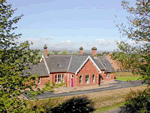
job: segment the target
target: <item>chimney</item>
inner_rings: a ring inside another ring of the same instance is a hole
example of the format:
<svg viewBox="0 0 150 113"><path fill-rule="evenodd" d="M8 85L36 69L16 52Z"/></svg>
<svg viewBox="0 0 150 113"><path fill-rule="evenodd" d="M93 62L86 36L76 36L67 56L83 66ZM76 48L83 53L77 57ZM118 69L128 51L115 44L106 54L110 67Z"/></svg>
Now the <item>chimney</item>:
<svg viewBox="0 0 150 113"><path fill-rule="evenodd" d="M98 48L94 47L92 49L92 55L95 57L97 57L97 49Z"/></svg>
<svg viewBox="0 0 150 113"><path fill-rule="evenodd" d="M78 49L80 49L80 54L83 55L83 47L82 46Z"/></svg>
<svg viewBox="0 0 150 113"><path fill-rule="evenodd" d="M44 50L44 55L46 59L48 57L47 52L47 47L45 43Z"/></svg>

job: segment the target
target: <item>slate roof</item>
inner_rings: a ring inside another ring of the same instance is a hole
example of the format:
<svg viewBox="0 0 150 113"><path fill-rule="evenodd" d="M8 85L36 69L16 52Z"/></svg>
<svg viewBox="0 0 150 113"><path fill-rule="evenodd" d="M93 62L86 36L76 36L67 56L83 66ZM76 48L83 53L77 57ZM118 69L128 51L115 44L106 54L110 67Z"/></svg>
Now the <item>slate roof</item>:
<svg viewBox="0 0 150 113"><path fill-rule="evenodd" d="M39 63L35 65L34 65L30 63L29 65L30 69L27 69L23 71L23 75L21 76L25 76L29 74L26 73L29 72L34 75L37 74L39 74L39 76L44 76L48 75L48 72L44 63L42 62L40 63Z"/></svg>
<svg viewBox="0 0 150 113"><path fill-rule="evenodd" d="M105 57L101 56L94 58L96 57L92 57L94 56L90 54L90 55L51 55L46 58L45 59L50 72L70 72L75 73L80 67L87 58L89 56L90 56L95 63L98 67L98 68L102 70L102 69L106 71L104 72L115 72L115 71L110 62ZM29 72L29 71L34 74L38 73L40 75L38 76L43 76L48 75L48 72L44 63L42 62L36 65L32 65L30 64L31 69L29 70L25 70L24 73Z"/></svg>
<svg viewBox="0 0 150 113"><path fill-rule="evenodd" d="M115 72L115 71L111 64L107 59L108 58L106 58L102 56L97 57L99 58L106 70L104 71L107 72Z"/></svg>
<svg viewBox="0 0 150 113"><path fill-rule="evenodd" d="M93 57L93 55L91 55L91 57L96 64L99 68L100 69L105 69L105 68L102 63L98 57Z"/></svg>
<svg viewBox="0 0 150 113"><path fill-rule="evenodd" d="M89 56L90 56L95 63L99 68L99 69L103 69L107 72L114 72L114 70L112 66L109 62L105 57L99 57L101 58L97 57L98 58L93 57L93 55L50 55L52 56L48 56L48 58L45 58L50 71L51 72L68 72L66 71L70 72L75 73L80 67L87 58ZM105 66L102 64L104 63L108 64Z"/></svg>
<svg viewBox="0 0 150 113"><path fill-rule="evenodd" d="M47 64L50 71L51 72L66 72L67 71L71 56L69 55L51 55L49 56L47 57L49 58L45 58Z"/></svg>
<svg viewBox="0 0 150 113"><path fill-rule="evenodd" d="M68 71L71 72L75 73L78 69L79 67L80 69L80 67L86 59L87 59L88 55L72 55L72 57L69 69Z"/></svg>

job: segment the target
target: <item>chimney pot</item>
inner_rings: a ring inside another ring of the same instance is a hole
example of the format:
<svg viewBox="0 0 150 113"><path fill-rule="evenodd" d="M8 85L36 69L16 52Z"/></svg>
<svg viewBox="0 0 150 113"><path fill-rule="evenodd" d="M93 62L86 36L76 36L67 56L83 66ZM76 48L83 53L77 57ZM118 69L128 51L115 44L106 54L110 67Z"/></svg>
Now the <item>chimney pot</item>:
<svg viewBox="0 0 150 113"><path fill-rule="evenodd" d="M97 48L96 47L92 47L92 54L95 58L97 55Z"/></svg>
<svg viewBox="0 0 150 113"><path fill-rule="evenodd" d="M45 43L44 50L44 55L47 59L48 56L47 51L47 47Z"/></svg>
<svg viewBox="0 0 150 113"><path fill-rule="evenodd" d="M80 53L82 56L83 52L83 47L82 46L78 49L80 49Z"/></svg>

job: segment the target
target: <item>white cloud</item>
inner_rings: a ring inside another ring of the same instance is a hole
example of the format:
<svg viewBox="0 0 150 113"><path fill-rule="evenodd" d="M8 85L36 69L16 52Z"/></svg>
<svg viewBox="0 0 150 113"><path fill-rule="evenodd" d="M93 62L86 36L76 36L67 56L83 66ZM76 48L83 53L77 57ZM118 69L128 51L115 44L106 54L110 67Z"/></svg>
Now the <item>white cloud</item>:
<svg viewBox="0 0 150 113"><path fill-rule="evenodd" d="M117 45L115 40L111 40L99 39L96 40L91 42L74 42L70 40L63 40L59 42L55 42L51 40L54 39L50 37L48 38L49 37L46 37L42 38L28 38L22 39L24 38L19 39L19 42L22 42L28 40L30 43L32 40L33 44L32 46L31 44L31 49L43 49L44 45L46 44L49 50L65 50L63 49L72 50L80 50L78 49L82 46L84 50L91 50L91 48L95 46L95 48L96 46L98 50L107 51L105 50L110 50L112 51L117 48ZM129 44L133 45L135 42L130 40L126 42L130 43ZM140 42L140 44L144 43L145 42Z"/></svg>
<svg viewBox="0 0 150 113"><path fill-rule="evenodd" d="M38 39L43 40L53 40L55 38L49 37L41 37Z"/></svg>

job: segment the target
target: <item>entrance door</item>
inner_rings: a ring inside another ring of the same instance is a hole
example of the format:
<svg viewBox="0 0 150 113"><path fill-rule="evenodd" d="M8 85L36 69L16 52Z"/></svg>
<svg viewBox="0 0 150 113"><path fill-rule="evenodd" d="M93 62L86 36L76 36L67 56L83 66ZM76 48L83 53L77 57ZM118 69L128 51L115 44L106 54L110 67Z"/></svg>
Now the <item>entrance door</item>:
<svg viewBox="0 0 150 113"><path fill-rule="evenodd" d="M73 87L73 75L71 75L71 87Z"/></svg>
<svg viewBox="0 0 150 113"><path fill-rule="evenodd" d="M102 77L99 73L99 82L98 80L100 86L101 82Z"/></svg>

